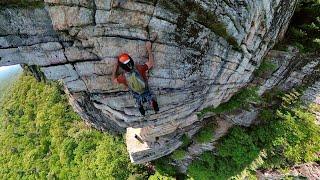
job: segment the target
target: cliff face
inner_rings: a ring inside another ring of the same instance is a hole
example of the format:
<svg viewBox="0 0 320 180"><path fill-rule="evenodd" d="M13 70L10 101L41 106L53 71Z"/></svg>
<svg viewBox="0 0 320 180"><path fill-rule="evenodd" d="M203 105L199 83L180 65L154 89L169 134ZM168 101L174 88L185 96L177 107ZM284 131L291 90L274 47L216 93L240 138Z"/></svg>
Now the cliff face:
<svg viewBox="0 0 320 180"><path fill-rule="evenodd" d="M181 145L180 137L185 133L193 134L198 130L200 120L195 113L208 106L217 106L222 102L227 101L232 95L251 81L252 72L258 67L265 55L279 38L283 36L298 0L289 1L285 0L259 1L247 0L234 2L227 0L209 1L205 0L183 1L143 0L137 1L115 0L45 0L45 6L24 8L5 5L0 10L0 66L17 64L38 65L47 78L53 80L61 80L64 84L71 103L74 108L86 122L103 131L123 132L127 131L127 146L132 161L138 163L149 161L168 154ZM141 63L145 62L147 58L145 43L152 32L158 32L158 38L153 44L153 52L155 59L155 67L149 71L149 86L159 101L160 111L157 115L149 109L146 116L142 117L136 107L133 99L123 86L111 84L111 71L118 54L125 52L131 55L136 62ZM143 138L144 144L134 138L135 133Z"/></svg>
<svg viewBox="0 0 320 180"><path fill-rule="evenodd" d="M266 71L260 74L256 73L252 79L250 85L258 88L258 94L262 95L272 89L280 90L284 92L292 90L293 88L302 87L306 87L306 89L301 96L301 101L306 108L316 116L317 124L320 125L320 72L320 57L319 53L303 54L299 53L297 49L289 47L287 51L272 50L268 52L263 61L274 65L273 68L266 69ZM247 127L253 124L257 124L261 119L258 115L267 107L261 107L261 103L252 102L247 109L239 108L234 110L210 115L212 116L211 121L215 122L215 129L212 133L212 139L207 142L201 142L193 141L186 151L184 158L175 161L175 164L181 172L186 173L190 163L205 151L211 151L215 152L216 145L219 144L218 140L223 136L227 134L229 129L235 125L239 125L245 127ZM270 108L278 106L275 104L269 105Z"/></svg>

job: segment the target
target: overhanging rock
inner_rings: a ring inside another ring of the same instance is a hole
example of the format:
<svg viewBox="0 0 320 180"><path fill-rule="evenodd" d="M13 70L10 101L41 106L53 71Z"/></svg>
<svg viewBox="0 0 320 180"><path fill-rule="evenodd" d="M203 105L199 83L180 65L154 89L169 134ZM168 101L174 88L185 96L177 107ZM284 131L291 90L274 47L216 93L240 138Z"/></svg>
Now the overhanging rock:
<svg viewBox="0 0 320 180"><path fill-rule="evenodd" d="M138 1L114 0L80 0L76 1L58 0L45 0L45 8L36 7L24 8L4 6L0 10L0 66L18 64L39 65L48 79L60 80L64 83L73 106L86 121L98 129L124 132L127 128L128 135L136 130L141 128L146 140L141 146L128 144L128 149L132 161L137 163L149 161L171 152L181 144L179 139L184 132L189 132L199 120L195 113L208 106L216 106L227 100L242 87L249 83L252 73L259 64L264 56L279 38L284 34L294 10L297 0L290 1L284 0L259 1L249 0L235 2L222 0L213 1L199 0L181 1L148 0ZM153 44L153 52L155 59L155 66L149 73L149 84L151 89L157 97L160 107L159 113L155 114L148 108L146 117L142 117L137 109L131 96L124 87L112 84L111 77L112 68L118 54L125 52L131 55L136 62L143 63L147 58L145 43L152 32L158 32L158 38ZM153 137L166 142L161 148L143 145L155 143Z"/></svg>

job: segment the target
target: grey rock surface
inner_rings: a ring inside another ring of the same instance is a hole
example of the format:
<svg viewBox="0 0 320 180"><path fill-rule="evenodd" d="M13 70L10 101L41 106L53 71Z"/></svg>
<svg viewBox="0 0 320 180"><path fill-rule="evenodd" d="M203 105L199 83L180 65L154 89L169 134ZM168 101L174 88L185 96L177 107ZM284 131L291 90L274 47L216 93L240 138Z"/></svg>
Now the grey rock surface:
<svg viewBox="0 0 320 180"><path fill-rule="evenodd" d="M260 179L271 179L269 180L278 179L284 179L288 178L299 179L306 179L315 180L320 179L320 165L316 163L306 163L304 164L296 165L290 168L287 173L284 173L277 170L269 170L271 171L262 172L258 171L257 174L257 178Z"/></svg>
<svg viewBox="0 0 320 180"><path fill-rule="evenodd" d="M308 87L301 98L305 103L307 107L311 110L311 112L315 114L317 120L317 124L320 125L320 80L317 80L312 86Z"/></svg>
<svg viewBox="0 0 320 180"><path fill-rule="evenodd" d="M162 148L150 145L140 149L139 153L131 154L138 147L127 145L133 162L142 163L165 155L171 152L179 146L182 132L192 132L192 128L199 120L195 113L208 106L217 106L222 102L227 101L232 95L251 81L252 72L256 69L265 55L284 32L293 13L297 0L290 1L284 0L258 1L249 0L232 2L223 0L211 1L204 0L184 1L145 0L141 1L112 0L45 0L45 8L20 8L6 7L0 8L0 66L18 64L39 65L48 79L61 80L64 84L72 105L82 118L98 129L122 132L129 127L127 134L132 130L140 129L140 136L145 137L146 143L152 144L153 139L157 137L164 138L171 137L167 141L163 141ZM128 52L137 63L144 63L147 58L145 43L152 32L158 32L158 38L153 44L153 52L155 59L155 67L149 71L149 83L151 89L158 99L160 107L160 113L156 114L149 108L145 117L140 116L136 108L133 99L124 86L111 84L111 69L119 53ZM134 137L127 137L127 141L134 141ZM297 73L297 80L302 78Z"/></svg>
<svg viewBox="0 0 320 180"><path fill-rule="evenodd" d="M268 72L263 77L255 76L249 85L257 87L259 95L262 95L269 90L276 88L285 91L301 86L306 86L306 89L301 97L302 100L310 111L315 114L317 122L320 126L320 58L319 54L301 54L296 51L285 51L271 50L265 57L267 60L276 65L277 68ZM195 141L188 147L186 154L184 158L175 162L180 172L186 173L187 169L191 162L204 152L207 151L214 151L217 140L227 134L229 128L235 125L238 125L247 127L253 124L259 123L259 119L258 116L261 110L258 106L251 104L249 108L245 109L237 109L233 111L224 113L217 115L212 113L211 121L216 122L217 126L213 133L214 137L210 142L204 143L199 143ZM259 177L263 179L278 179L285 176L285 175L278 172L265 172L267 173L258 172ZM311 172L318 170L311 167ZM312 177L309 172L308 177Z"/></svg>

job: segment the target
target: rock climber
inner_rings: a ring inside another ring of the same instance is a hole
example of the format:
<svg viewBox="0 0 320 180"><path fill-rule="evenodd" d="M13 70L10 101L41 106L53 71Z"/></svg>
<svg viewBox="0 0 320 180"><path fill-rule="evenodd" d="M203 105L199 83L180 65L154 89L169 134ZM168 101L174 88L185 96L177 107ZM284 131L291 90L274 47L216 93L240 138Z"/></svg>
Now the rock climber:
<svg viewBox="0 0 320 180"><path fill-rule="evenodd" d="M113 69L112 76L113 83L117 83L125 85L129 90L135 99L139 109L139 111L144 117L145 111L143 104L146 102L150 103L156 113L159 111L158 104L154 96L150 91L147 80L147 71L151 69L154 64L154 60L152 52L152 45L151 41L154 41L157 35L154 33L152 38L146 44L146 49L148 53L148 61L142 65L138 64L136 65L128 53L123 53L119 55L116 63ZM117 75L119 69L119 65L124 71L124 73Z"/></svg>

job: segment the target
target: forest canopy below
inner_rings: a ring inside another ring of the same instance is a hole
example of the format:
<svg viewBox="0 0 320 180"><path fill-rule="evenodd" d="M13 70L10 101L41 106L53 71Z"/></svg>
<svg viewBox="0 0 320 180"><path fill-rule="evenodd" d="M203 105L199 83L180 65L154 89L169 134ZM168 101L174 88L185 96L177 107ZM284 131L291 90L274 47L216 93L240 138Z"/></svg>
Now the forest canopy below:
<svg viewBox="0 0 320 180"><path fill-rule="evenodd" d="M135 166L131 164L122 138L109 135L88 127L72 109L68 104L66 96L62 94L58 84L54 83L46 84L42 82L37 82L34 77L24 74L20 78L7 92L0 107L0 179L22 179L20 178L30 179L126 179L131 175L143 172L140 166Z"/></svg>

